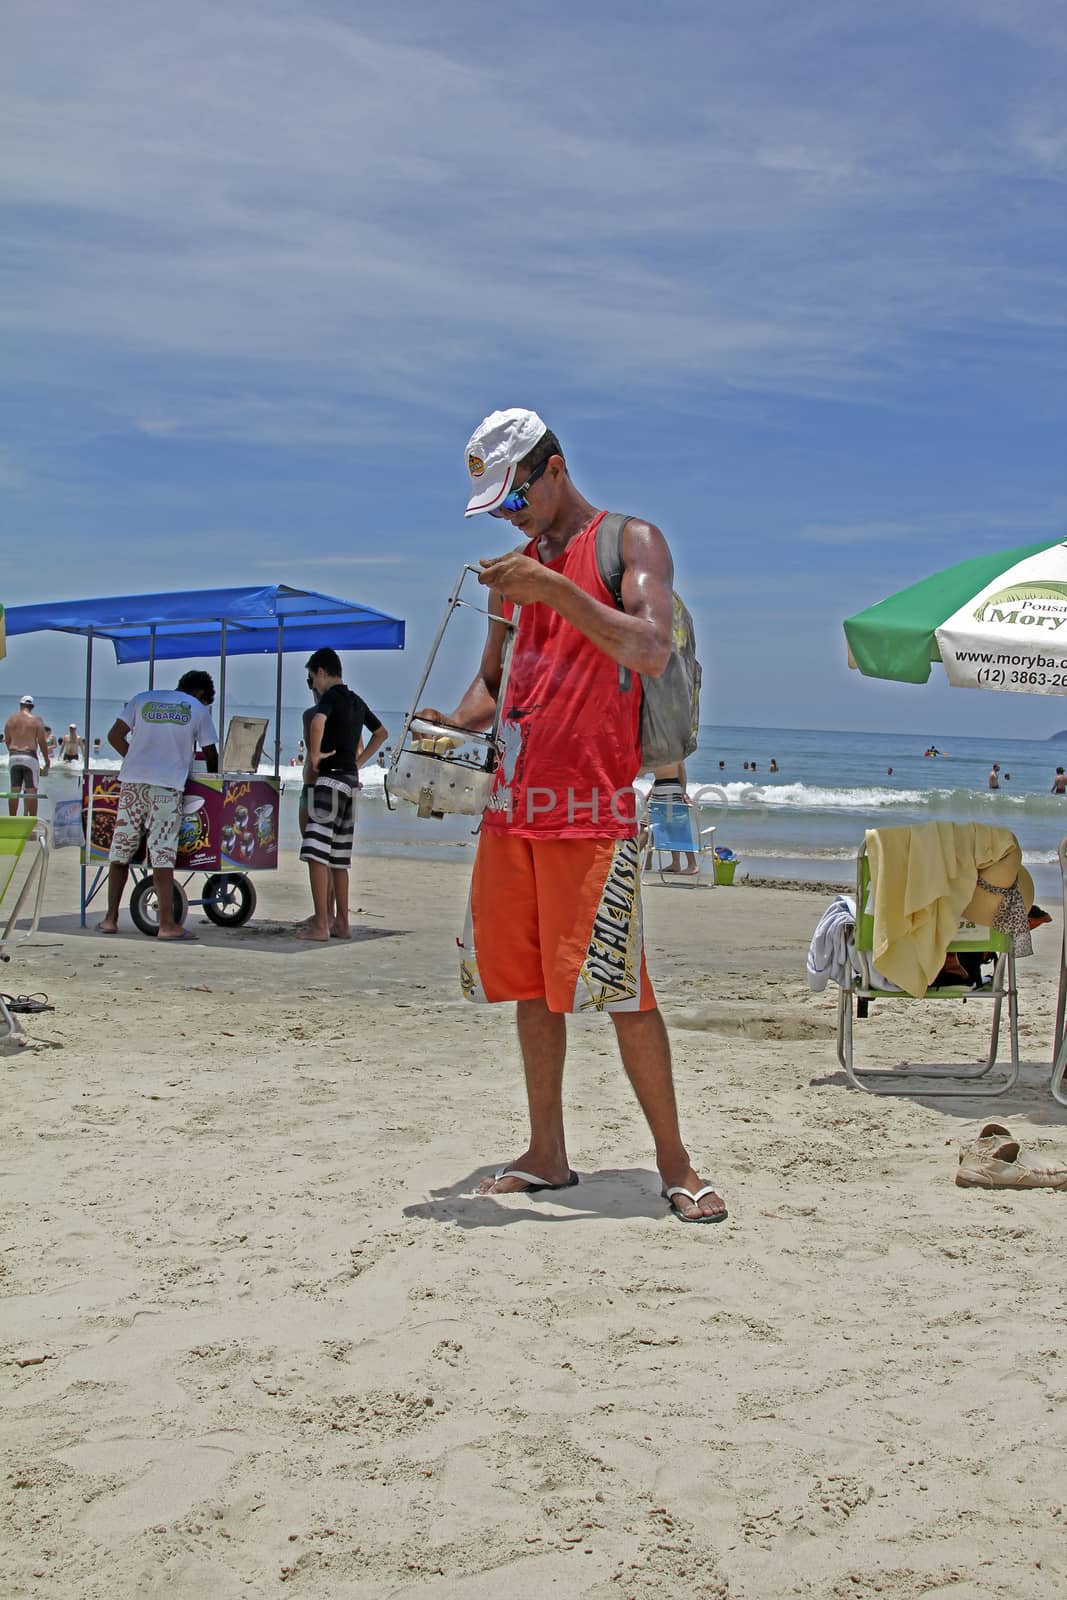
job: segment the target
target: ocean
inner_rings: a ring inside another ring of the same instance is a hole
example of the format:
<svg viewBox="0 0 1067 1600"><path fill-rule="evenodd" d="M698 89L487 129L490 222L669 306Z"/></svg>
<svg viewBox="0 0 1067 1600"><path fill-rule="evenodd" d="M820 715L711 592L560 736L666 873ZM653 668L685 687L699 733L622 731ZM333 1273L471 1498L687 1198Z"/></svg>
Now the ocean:
<svg viewBox="0 0 1067 1600"><path fill-rule="evenodd" d="M687 763L690 791L701 789L702 826L715 826L714 843L731 847L741 860L741 871L755 876L850 883L857 849L866 827L914 824L934 820L981 821L1006 826L1018 836L1040 900L1057 902L1061 893L1056 848L1067 831L1067 799L1049 793L1056 765L1067 764L1067 742L955 737L920 728L916 735L856 733L711 725L702 728L699 748ZM386 806L381 768L364 770L356 853L457 859L474 852L473 818L420 819L406 802L393 813ZM280 830L283 848L298 844L296 814L301 775L295 760L303 707L282 708L283 804ZM73 719L82 728L83 701L44 697L35 708L58 735ZM59 762L46 782L42 815L49 816L51 800L76 794L76 777ZM93 705L93 732L102 737L122 708L119 701L99 701ZM229 704L228 713L273 717L273 706ZM993 760L1001 763L1001 790L990 793L986 780ZM394 732L400 731L402 712L379 713ZM117 770L118 760L110 750L95 765ZM6 789L6 753L0 757L0 786ZM271 736L263 771L274 771ZM923 752L932 745L941 753L928 757ZM773 759L780 770L767 771Z"/></svg>

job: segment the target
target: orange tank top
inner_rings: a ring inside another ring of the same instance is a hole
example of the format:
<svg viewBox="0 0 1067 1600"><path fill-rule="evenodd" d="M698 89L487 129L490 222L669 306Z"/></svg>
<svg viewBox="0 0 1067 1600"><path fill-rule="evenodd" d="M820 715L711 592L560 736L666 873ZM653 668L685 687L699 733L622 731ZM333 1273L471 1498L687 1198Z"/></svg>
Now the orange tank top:
<svg viewBox="0 0 1067 1600"><path fill-rule="evenodd" d="M632 785L640 770L640 676L633 672L629 691L620 690L618 664L568 621L542 603L522 607L501 727L504 755L483 820L483 827L529 838L630 838L636 834L636 802ZM596 557L596 529L605 513L599 512L548 567L614 610L616 602L601 579ZM539 560L536 539L527 546L525 553Z"/></svg>

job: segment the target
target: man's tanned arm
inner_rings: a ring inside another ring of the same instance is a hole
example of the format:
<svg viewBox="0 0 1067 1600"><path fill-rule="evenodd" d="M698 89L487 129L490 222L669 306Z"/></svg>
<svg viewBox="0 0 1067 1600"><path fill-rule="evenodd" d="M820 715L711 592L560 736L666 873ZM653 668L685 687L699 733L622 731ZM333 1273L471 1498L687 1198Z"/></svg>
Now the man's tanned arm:
<svg viewBox="0 0 1067 1600"><path fill-rule="evenodd" d="M481 583L491 586L508 599L519 604L538 602L548 605L618 663L651 678L661 676L670 658L673 617L673 564L663 534L653 525L632 518L623 530L622 610L599 601L563 576L518 550L482 563Z"/></svg>

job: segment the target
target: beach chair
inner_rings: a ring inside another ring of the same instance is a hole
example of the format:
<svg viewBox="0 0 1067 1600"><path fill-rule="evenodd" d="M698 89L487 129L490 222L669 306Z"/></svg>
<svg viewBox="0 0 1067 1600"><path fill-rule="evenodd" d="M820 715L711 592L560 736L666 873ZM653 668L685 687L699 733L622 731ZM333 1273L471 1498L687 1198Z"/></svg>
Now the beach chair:
<svg viewBox="0 0 1067 1600"><path fill-rule="evenodd" d="M0 822L0 917L3 921L0 933L0 964L10 962L7 946L31 937L37 930L44 890L48 852L48 826L34 817L1 817ZM17 1020L0 997L0 1045L23 1045L28 1041ZM31 890L37 885L28 931L16 933L17 922ZM13 887L18 874L19 865L28 845L32 847L33 855L29 869L16 893Z"/></svg>
<svg viewBox="0 0 1067 1600"><path fill-rule="evenodd" d="M645 869L643 875L645 881L654 873L663 884L710 887L714 885L713 852L714 825L701 830L699 815L693 807L681 800L651 796L648 801L645 822L649 834L643 846ZM695 874L677 873L668 870L673 853L695 855L698 869Z"/></svg>
<svg viewBox="0 0 1067 1600"><path fill-rule="evenodd" d="M1067 1006L1067 836L1059 843L1058 856L1060 869L1062 912L1059 982L1053 1048L1053 1066L1050 1087L1053 1098L1060 1104L1067 1106L1067 1095L1064 1091L1064 1079L1067 1072L1067 1037L1065 1033L1065 1010Z"/></svg>
<svg viewBox="0 0 1067 1600"><path fill-rule="evenodd" d="M998 1096L1013 1088L1019 1076L1018 1013L1015 956L1009 937L998 931L961 920L958 935L948 946L948 952L995 953L993 976L980 990L959 985L928 989L925 996L915 997L880 983L873 965L874 917L870 902L870 869L865 842L857 857L855 949L859 971L851 971L839 991L837 1029L837 1057L853 1087L878 1094L908 1094L933 1097ZM993 1009L990 1042L986 1060L975 1067L939 1063L926 1065L910 1064L894 1069L857 1068L854 1063L853 1017L866 1017L872 1001L920 1002L949 1000L991 1000ZM1008 1001L1011 1068L1003 1078L990 1077L997 1059L1002 1010L1005 997Z"/></svg>
<svg viewBox="0 0 1067 1600"><path fill-rule="evenodd" d="M22 816L18 817L0 817L0 954L11 944L21 942L36 935L43 900L50 849L49 828L40 818ZM17 923L30 896L34 892L28 929L17 931ZM29 868L16 891L15 882L19 875L20 860L29 852Z"/></svg>

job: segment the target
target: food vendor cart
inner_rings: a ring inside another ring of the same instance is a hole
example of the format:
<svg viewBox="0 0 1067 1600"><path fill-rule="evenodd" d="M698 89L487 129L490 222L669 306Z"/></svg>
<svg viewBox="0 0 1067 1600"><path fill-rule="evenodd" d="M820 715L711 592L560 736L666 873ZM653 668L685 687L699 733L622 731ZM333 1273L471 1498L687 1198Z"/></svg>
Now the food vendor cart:
<svg viewBox="0 0 1067 1600"><path fill-rule="evenodd" d="M84 824L79 915L85 927L87 909L106 878L108 853L118 800L119 774L91 770L93 649L99 639L111 640L118 663L148 663L148 689L154 688L157 662L218 657L217 711L224 742L217 776L195 770L186 786L176 874L207 873L202 896L190 901L185 885L175 880L175 918L183 922L189 903L201 905L208 918L222 927L241 926L254 912L256 897L249 873L277 867L281 778L282 655L329 646L339 651L404 648L404 621L362 605L284 584L103 598L7 608L4 616L7 637L47 630L83 636L86 640L84 756L82 774ZM225 730L227 661L231 656L253 654L276 655L273 776L259 772L257 760L247 761L248 770L227 771L226 754L241 745L235 729ZM156 933L158 917L150 869L134 864L130 912L142 932Z"/></svg>

